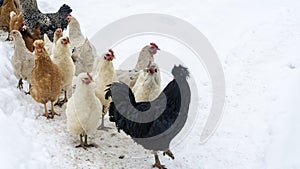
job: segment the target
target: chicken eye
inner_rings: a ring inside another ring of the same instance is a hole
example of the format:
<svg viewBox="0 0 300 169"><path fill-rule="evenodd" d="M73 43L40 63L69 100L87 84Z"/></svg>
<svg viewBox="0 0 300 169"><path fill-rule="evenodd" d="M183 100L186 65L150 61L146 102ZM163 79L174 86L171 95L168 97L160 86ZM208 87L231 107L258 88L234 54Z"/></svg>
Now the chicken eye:
<svg viewBox="0 0 300 169"><path fill-rule="evenodd" d="M110 54L106 54L106 56L110 56Z"/></svg>
<svg viewBox="0 0 300 169"><path fill-rule="evenodd" d="M155 72L157 72L157 69L155 69Z"/></svg>

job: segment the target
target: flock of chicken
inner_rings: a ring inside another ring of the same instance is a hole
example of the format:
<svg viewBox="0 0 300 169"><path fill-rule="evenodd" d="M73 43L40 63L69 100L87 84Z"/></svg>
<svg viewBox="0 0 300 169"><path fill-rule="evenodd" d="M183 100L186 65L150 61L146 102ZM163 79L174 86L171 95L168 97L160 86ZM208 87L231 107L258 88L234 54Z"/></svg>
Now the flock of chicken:
<svg viewBox="0 0 300 169"><path fill-rule="evenodd" d="M67 103L66 108L67 125L69 130L80 138L80 143L77 147L87 148L94 145L87 143L87 136L92 134L97 129L108 130L104 125L104 117L109 111L110 121L115 123L118 130L122 130L145 148L154 151L155 161L154 167L165 168L158 159L157 151L162 151L173 159L173 155L169 148L170 142L182 128L186 120L190 102L190 89L187 82L189 75L188 69L180 65L173 68L172 73L175 77L162 92L159 66L154 63L154 56L159 48L154 42L142 48L135 68L130 70L115 70L112 62L115 57L114 51L110 49L100 57L97 57L96 50L90 41L82 34L79 23L76 18L70 15L71 8L64 4L57 13L49 14L44 14L39 11L35 0L23 0L19 1L9 0L0 0L0 32L4 40L14 42L14 53L11 60L15 76L19 79L18 88L23 91L23 80L27 81L29 85L29 91L25 94L30 94L36 102L44 104L44 117L52 118L60 113L55 112L54 107ZM136 121L142 118L143 112L147 112L148 116L153 116L153 121L145 123ZM76 79L76 88L72 94L72 80ZM63 32L68 26L69 32L68 36L64 36ZM151 143L143 141L139 138L150 138ZM46 104L51 101L51 109L49 113ZM136 120L130 120L126 118L128 114ZM172 132L163 133L173 126ZM101 114L103 119L98 127ZM63 92L63 99L59 98ZM157 113L162 113L158 118ZM154 145L154 141L160 143Z"/></svg>

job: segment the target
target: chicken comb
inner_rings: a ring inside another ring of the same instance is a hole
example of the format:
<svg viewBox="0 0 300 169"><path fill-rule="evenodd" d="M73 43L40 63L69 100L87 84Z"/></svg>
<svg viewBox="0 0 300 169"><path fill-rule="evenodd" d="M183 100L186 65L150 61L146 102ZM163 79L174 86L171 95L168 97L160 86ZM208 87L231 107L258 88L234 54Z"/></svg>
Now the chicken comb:
<svg viewBox="0 0 300 169"><path fill-rule="evenodd" d="M150 43L150 45L156 47L154 48L158 48L158 47L155 43L151 42L153 43Z"/></svg>
<svg viewBox="0 0 300 169"><path fill-rule="evenodd" d="M89 72L87 72L87 76L89 77L92 82L93 80L93 79L91 75L90 76Z"/></svg>
<svg viewBox="0 0 300 169"><path fill-rule="evenodd" d="M113 57L114 55L114 53L112 49L109 49L109 54L110 52Z"/></svg>

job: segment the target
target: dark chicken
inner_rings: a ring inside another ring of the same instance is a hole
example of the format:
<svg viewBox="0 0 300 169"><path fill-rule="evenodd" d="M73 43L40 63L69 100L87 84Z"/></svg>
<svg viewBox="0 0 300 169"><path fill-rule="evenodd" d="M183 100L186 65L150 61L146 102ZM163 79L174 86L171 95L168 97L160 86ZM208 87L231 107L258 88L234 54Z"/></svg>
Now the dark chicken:
<svg viewBox="0 0 300 169"><path fill-rule="evenodd" d="M57 13L47 13L45 14L40 12L38 8L36 0L20 0L21 6L22 6L23 16L26 23L30 30L31 31L33 31L35 27L39 24L41 34L47 34L51 41L53 41L53 35L56 29L59 28L66 29L68 24L66 18L72 11L72 10L69 6L65 4L61 6Z"/></svg>
<svg viewBox="0 0 300 169"><path fill-rule="evenodd" d="M136 102L134 95L129 87L124 83L114 83L107 89L106 98L113 97L109 109L110 122L115 122L118 131L122 130L127 134L131 136L133 140L147 149L154 151L155 163L153 166L161 169L166 168L160 162L156 151L162 151L173 159L175 158L169 148L169 145L172 140L181 130L186 122L188 113L191 96L191 94L187 79L189 75L188 69L180 65L174 67L172 71L174 78L165 88L159 96L158 98L150 102Z"/></svg>

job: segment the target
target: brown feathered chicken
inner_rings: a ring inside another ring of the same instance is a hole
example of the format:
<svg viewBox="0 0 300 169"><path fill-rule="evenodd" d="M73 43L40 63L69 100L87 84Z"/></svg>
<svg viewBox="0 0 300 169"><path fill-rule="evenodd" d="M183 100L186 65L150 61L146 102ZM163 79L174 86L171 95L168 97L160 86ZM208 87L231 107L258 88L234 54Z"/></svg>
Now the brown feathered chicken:
<svg viewBox="0 0 300 169"><path fill-rule="evenodd" d="M24 23L23 17L21 12L18 16L15 12L12 11L10 14L10 22L11 30L18 30L22 34L22 38L24 39L26 46L32 53L34 49L33 44L34 40L33 36L28 29L25 22Z"/></svg>
<svg viewBox="0 0 300 169"><path fill-rule="evenodd" d="M116 70L116 73L118 80L126 84L131 88L135 85L137 79L139 74L139 71L145 68L146 68L149 63L150 62L154 62L154 57L153 57L157 52L157 50L160 50L156 44L154 43L150 43L150 45L145 46L141 51L139 55L139 57L135 67L133 70Z"/></svg>
<svg viewBox="0 0 300 169"><path fill-rule="evenodd" d="M108 110L109 105L111 100L109 99L105 99L105 89L108 87L106 86L110 84L113 82L115 73L113 64L112 62L115 57L114 54L114 52L110 49L108 52L102 55L97 66L96 66L94 74L95 74L95 81L96 85L95 88L96 95L100 101L102 105L102 120L101 125L97 128L100 130L105 130L108 128L104 126L104 117Z"/></svg>
<svg viewBox="0 0 300 169"><path fill-rule="evenodd" d="M33 49L33 44L34 40L35 40L41 39L41 35L40 33L39 26L38 23L34 29L34 32L32 33L29 31L27 26L26 25L26 21L25 23L22 14L22 12L21 12L17 15L16 13L12 11L10 14L10 30L16 30L20 31L25 42L27 48L32 52L33 52L34 48Z"/></svg>
<svg viewBox="0 0 300 169"><path fill-rule="evenodd" d="M62 75L60 71L56 65L51 61L50 57L46 51L44 47L44 42L41 40L37 40L34 42L35 50L35 65L32 72L31 77L31 82L30 93L34 100L40 103L44 104L44 115L48 118L53 118L55 114L56 115L60 115L54 111L54 101L56 101L59 97L61 93L62 87ZM50 115L47 110L46 104L49 100L51 103L51 110Z"/></svg>
<svg viewBox="0 0 300 169"><path fill-rule="evenodd" d="M0 24L0 34L5 38L6 35L6 39L2 39L2 40L6 40L8 37L9 32L10 28L9 29L10 19L10 12L12 11L17 12L17 9L14 3L14 0L4 0L1 7Z"/></svg>

